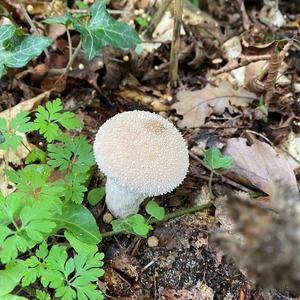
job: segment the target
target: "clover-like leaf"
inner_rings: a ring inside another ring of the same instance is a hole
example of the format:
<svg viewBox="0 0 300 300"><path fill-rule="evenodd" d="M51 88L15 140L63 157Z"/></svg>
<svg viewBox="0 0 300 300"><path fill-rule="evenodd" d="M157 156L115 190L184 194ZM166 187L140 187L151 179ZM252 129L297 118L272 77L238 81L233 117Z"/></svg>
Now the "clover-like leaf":
<svg viewBox="0 0 300 300"><path fill-rule="evenodd" d="M145 208L147 213L151 216L155 218L160 221L163 220L164 216L165 216L165 212L164 208L160 206L154 201L149 201L146 206Z"/></svg>
<svg viewBox="0 0 300 300"><path fill-rule="evenodd" d="M204 162L209 168L214 169L224 168L226 169L230 168L234 160L235 159L231 156L227 155L222 155L222 154L219 149L215 147L212 147L205 151L204 156Z"/></svg>

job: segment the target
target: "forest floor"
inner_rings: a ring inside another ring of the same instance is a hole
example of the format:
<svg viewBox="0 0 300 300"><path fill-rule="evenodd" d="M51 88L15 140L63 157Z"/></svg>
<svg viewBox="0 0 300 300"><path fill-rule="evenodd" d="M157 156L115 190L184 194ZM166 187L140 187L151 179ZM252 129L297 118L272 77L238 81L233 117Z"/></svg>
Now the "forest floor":
<svg viewBox="0 0 300 300"><path fill-rule="evenodd" d="M269 272L280 273L267 259L263 262L252 253L253 230L248 228L255 224L257 238L265 238L271 231L262 211L273 207L269 196L277 193L269 185L269 181L275 178L291 192L298 193L297 180L300 168L300 78L300 3L296 1L280 1L278 6L272 1L221 1L197 1L184 3L179 56L178 80L170 81L170 53L173 30L173 11L171 3L150 35L144 34L163 2L147 0L110 1L108 6L114 18L133 24L142 39L143 52L138 54L132 50L123 50L106 47L89 62L85 57L83 51L79 51L69 71L57 82L58 76L50 71L66 67L69 57L67 33L63 25L42 23L51 2L25 0L24 3L39 31L55 40L46 58L44 53L21 69L11 69L0 80L0 112L10 109L23 102L25 110L32 112L36 106L58 97L62 99L64 110L74 112L85 125L81 132L92 144L98 128L108 119L118 113L133 110L146 110L158 113L177 125L187 143L190 155L190 166L188 174L182 185L173 192L154 199L169 213L210 201L209 178L211 173L202 160L206 149L215 147L234 158L233 168L215 171L212 184L213 204L209 209L154 224L151 234L159 240L157 247L149 247L147 239L129 234L118 234L103 239L99 249L105 253L105 275L97 282L109 299L151 299L180 300L237 299L241 300L260 299L299 299L295 293L286 289L276 289L278 277L264 284L264 276L270 276ZM102 232L111 231L111 226L102 221L106 208L103 201L94 206L87 204ZM6 0L3 5L11 14L19 25L30 28L16 1ZM236 227L245 240L246 248L235 248L225 232L233 234ZM105 186L105 177L96 170L89 184L89 188ZM43 143L38 134L28 134L28 142L40 147ZM75 30L70 29L73 46L78 45L79 35ZM74 1L68 1L68 10L80 9ZM11 164L16 170L22 166L22 160ZM258 264L256 268L250 268L249 276L247 266ZM252 207L245 205L250 201L255 202ZM0 24L5 19L4 14L0 18ZM226 204L231 196L235 200ZM267 7L267 3L273 3L273 7ZM141 213L145 212L143 203Z"/></svg>

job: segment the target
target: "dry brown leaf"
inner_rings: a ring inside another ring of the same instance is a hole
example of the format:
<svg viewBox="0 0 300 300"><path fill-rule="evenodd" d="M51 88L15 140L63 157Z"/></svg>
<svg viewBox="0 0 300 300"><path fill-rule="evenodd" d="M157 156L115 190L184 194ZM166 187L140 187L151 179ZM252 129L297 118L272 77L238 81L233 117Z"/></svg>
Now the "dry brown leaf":
<svg viewBox="0 0 300 300"><path fill-rule="evenodd" d="M230 138L224 152L224 154L234 156L234 161L233 166L228 174L231 177L236 181L253 186L269 194L270 190L269 184L271 180L278 180L290 187L291 191L298 194L298 188L296 179L293 171L288 162L283 156L279 154L268 144L257 140L250 146L247 145L247 140L243 138Z"/></svg>
<svg viewBox="0 0 300 300"><path fill-rule="evenodd" d="M228 81L222 81L218 87L213 86L209 84L202 90L190 91L181 91L177 93L178 102L172 105L172 108L176 109L178 114L183 115L183 119L178 122L178 126L183 127L185 126L189 128L198 127L205 123L205 118L209 116L213 113L213 107L222 105L226 108L231 108L231 106L242 107L248 106L252 102L256 95L243 88L236 90L233 87Z"/></svg>
<svg viewBox="0 0 300 300"><path fill-rule="evenodd" d="M156 112L160 112L168 110L169 108L168 106L162 103L165 99L160 99L160 98L153 95L148 94L141 90L141 89L133 87L127 87L122 90L118 91L117 94L123 98L129 100L134 101L143 105Z"/></svg>

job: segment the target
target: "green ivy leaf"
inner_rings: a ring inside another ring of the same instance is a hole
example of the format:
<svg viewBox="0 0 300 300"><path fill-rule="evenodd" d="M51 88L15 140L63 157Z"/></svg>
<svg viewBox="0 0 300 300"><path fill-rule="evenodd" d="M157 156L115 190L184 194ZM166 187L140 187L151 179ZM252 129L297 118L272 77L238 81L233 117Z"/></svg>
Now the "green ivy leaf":
<svg viewBox="0 0 300 300"><path fill-rule="evenodd" d="M68 13L65 14L60 16L50 16L43 21L43 23L50 24L56 23L58 24L62 24L66 26L71 22L72 18L72 16Z"/></svg>
<svg viewBox="0 0 300 300"><path fill-rule="evenodd" d="M209 168L214 169L224 168L226 169L230 168L234 160L235 159L231 156L227 155L222 155L222 154L219 149L215 147L212 147L205 151L204 156L204 162Z"/></svg>
<svg viewBox="0 0 300 300"><path fill-rule="evenodd" d="M145 209L148 214L153 217L160 221L163 220L164 216L165 216L165 212L164 208L159 206L155 201L149 201L146 206Z"/></svg>
<svg viewBox="0 0 300 300"><path fill-rule="evenodd" d="M52 40L46 37L33 35L26 36L24 35L16 35L17 31L20 31L13 25L2 25L0 28L0 77L2 77L5 67L19 68L25 66L32 58L41 54L43 50L49 46L52 42Z"/></svg>
<svg viewBox="0 0 300 300"><path fill-rule="evenodd" d="M140 43L140 40L135 30L130 26L122 22L117 21L111 17L106 9L105 2L104 0L97 0L91 7L91 17L90 21L86 24L74 18L72 19L74 28L80 32L81 36L82 43L87 59L90 60L94 58L99 50L105 46L110 45L116 48L130 48Z"/></svg>
<svg viewBox="0 0 300 300"><path fill-rule="evenodd" d="M64 205L62 210L64 214L58 215L58 214L53 217L53 220L58 224L60 228L64 228L71 232L77 239L85 243L90 244L98 244L102 238L99 230L95 220L93 216L89 210L84 206L72 203L68 203Z"/></svg>
<svg viewBox="0 0 300 300"><path fill-rule="evenodd" d="M89 191L87 197L88 200L91 205L95 205L99 203L100 201L104 199L105 193L105 188L103 187L99 187L101 188L95 188Z"/></svg>

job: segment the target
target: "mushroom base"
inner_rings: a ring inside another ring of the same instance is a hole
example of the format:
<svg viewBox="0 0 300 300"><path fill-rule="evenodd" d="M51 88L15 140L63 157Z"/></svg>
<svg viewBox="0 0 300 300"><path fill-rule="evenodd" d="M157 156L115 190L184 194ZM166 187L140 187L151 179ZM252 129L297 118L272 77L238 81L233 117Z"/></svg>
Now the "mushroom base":
<svg viewBox="0 0 300 300"><path fill-rule="evenodd" d="M116 183L113 179L107 178L106 187L106 198L105 200L108 208L112 215L118 218L125 219L128 215L137 213L141 204L145 198L143 195L133 192L122 186Z"/></svg>

